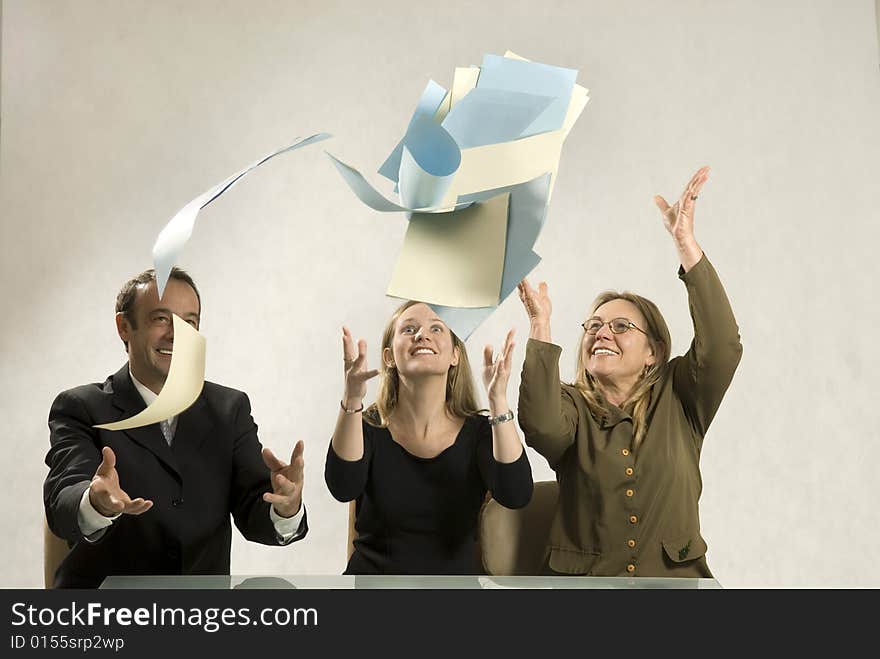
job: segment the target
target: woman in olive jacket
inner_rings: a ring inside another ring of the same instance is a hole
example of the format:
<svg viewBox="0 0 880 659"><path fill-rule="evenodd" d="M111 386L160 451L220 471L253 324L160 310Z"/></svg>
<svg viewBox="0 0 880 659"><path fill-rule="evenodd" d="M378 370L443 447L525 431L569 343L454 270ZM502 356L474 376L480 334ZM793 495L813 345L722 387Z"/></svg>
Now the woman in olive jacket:
<svg viewBox="0 0 880 659"><path fill-rule="evenodd" d="M519 421L527 443L544 456L556 473L560 495L550 535L545 570L548 574L673 577L712 577L705 560L706 544L700 533L698 502L702 485L698 461L704 436L739 363L742 350L737 325L719 278L693 236L693 213L698 194L708 175L708 166L695 173L678 201L672 207L660 196L654 198L680 257L679 277L686 286L694 328L694 340L684 356L669 359L671 339L665 321L653 302L632 293L601 293L587 315L579 351L577 377L572 385L560 383L558 365L561 348L550 341L551 304L545 282L535 290L524 279L518 289L531 323L519 395Z"/></svg>

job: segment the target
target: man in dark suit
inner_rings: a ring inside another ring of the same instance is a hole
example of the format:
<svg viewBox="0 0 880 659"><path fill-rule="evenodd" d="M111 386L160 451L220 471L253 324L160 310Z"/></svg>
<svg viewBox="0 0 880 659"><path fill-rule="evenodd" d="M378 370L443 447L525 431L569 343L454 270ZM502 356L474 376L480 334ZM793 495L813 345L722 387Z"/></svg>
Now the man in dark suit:
<svg viewBox="0 0 880 659"><path fill-rule="evenodd" d="M158 423L129 430L111 431L92 427L132 417L156 399L168 375L174 338L172 313L198 329L201 305L198 292L189 274L175 267L160 302L152 269L127 282L116 299L116 328L127 349L128 363L104 382L80 386L57 395L49 415L51 447L45 460L50 469L44 484L44 502L49 527L72 547L55 574L55 587L97 588L108 575L191 574L229 574L231 537L230 513L245 539L269 545L284 545L302 538L307 531L306 513L302 505L303 443L297 442L288 465L274 456L269 449L261 449L247 395L207 381L195 403L179 415Z"/></svg>

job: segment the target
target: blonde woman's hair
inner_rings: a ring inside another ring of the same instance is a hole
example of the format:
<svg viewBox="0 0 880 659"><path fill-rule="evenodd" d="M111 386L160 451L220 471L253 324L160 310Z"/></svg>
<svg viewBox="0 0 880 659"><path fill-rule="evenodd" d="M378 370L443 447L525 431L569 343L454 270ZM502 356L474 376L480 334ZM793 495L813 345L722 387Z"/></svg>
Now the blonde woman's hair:
<svg viewBox="0 0 880 659"><path fill-rule="evenodd" d="M646 322L645 331L655 359L651 366L646 366L631 394L621 407L633 419L635 440L634 447L638 447L643 439L647 429L647 413L651 398L653 388L660 379L670 357L671 339L668 327L658 307L648 299L630 292L605 291L596 298L592 305L591 316L602 305L613 300L620 299L631 303L640 311ZM587 372L583 352L584 331L581 335L577 351L576 379L572 384L583 396L592 414L600 419L608 416L607 402L602 394L594 377Z"/></svg>
<svg viewBox="0 0 880 659"><path fill-rule="evenodd" d="M458 364L449 368L446 385L446 408L453 417L462 418L486 412L477 405L472 373L469 363L466 347L456 334L450 330L454 348L458 349L459 357ZM376 402L364 411L364 419L373 426L385 428L398 402L399 386L399 376L396 366L388 366L383 358L380 365L379 380ZM381 352L383 355L386 348L391 349L396 323L404 311L420 302L411 300L404 303L394 312L386 325L382 337Z"/></svg>

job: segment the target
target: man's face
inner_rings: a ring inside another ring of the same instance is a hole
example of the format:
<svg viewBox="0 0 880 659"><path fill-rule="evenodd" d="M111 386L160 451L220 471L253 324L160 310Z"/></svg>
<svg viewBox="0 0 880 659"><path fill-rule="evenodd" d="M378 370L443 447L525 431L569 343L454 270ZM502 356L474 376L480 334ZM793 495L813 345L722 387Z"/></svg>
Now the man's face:
<svg viewBox="0 0 880 659"><path fill-rule="evenodd" d="M199 325L200 309L199 302L194 290L185 282L169 278L161 303L158 298L156 282L152 281L148 285L139 286L131 314L136 322L132 323L121 312L116 315L117 328L120 338L128 344L129 367L135 378L157 394L161 391L169 371L174 338L172 313L177 315L197 329Z"/></svg>

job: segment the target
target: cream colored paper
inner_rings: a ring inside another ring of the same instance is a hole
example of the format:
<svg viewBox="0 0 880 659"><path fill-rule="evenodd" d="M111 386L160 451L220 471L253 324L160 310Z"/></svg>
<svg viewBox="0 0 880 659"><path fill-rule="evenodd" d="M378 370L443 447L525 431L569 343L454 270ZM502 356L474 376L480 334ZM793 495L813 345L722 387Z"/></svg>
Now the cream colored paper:
<svg viewBox="0 0 880 659"><path fill-rule="evenodd" d="M453 83L451 91L450 109L464 97L469 92L476 87L480 73L480 67L456 67L453 79Z"/></svg>
<svg viewBox="0 0 880 659"><path fill-rule="evenodd" d="M439 206L444 208L453 207L459 196L523 183L549 172L555 175L565 135L561 129L513 141L487 145L462 150L461 164L453 182Z"/></svg>
<svg viewBox="0 0 880 659"><path fill-rule="evenodd" d="M504 266L509 194L503 194L451 214L414 213L410 220L402 248L386 294L400 298L427 301L433 304L468 308L498 305Z"/></svg>
<svg viewBox="0 0 880 659"><path fill-rule="evenodd" d="M452 108L459 101L470 91L475 88L479 77L480 67L456 67L454 74L452 88L447 94L434 116L434 121L441 123Z"/></svg>
<svg viewBox="0 0 880 659"><path fill-rule="evenodd" d="M197 330L177 315L173 315L174 338L171 362L167 379L157 398L144 410L132 417L117 422L97 425L94 428L110 430L122 430L140 427L159 422L179 414L191 406L198 398L203 388L205 368L206 340Z"/></svg>

